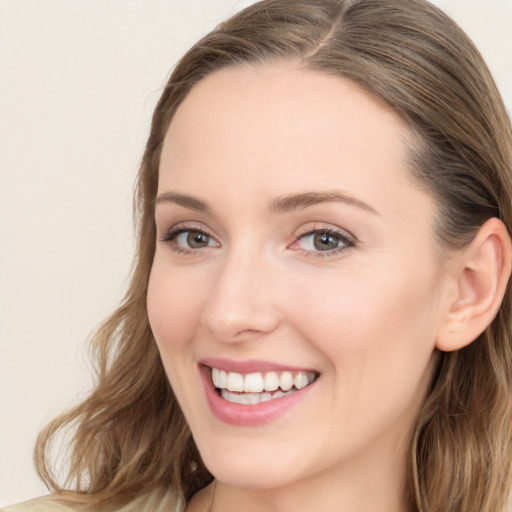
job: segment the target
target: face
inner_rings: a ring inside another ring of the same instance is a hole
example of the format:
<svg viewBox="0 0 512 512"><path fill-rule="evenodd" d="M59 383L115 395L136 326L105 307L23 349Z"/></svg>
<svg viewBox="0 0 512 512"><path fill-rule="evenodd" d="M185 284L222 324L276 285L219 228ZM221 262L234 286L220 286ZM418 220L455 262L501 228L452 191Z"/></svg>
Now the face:
<svg viewBox="0 0 512 512"><path fill-rule="evenodd" d="M207 467L220 481L247 488L279 487L334 472L367 472L379 467L386 471L401 466L397 460L425 394L431 373L436 334L443 321L448 274L441 260L433 231L435 208L432 198L413 184L406 166L408 128L387 108L344 79L285 65L222 70L204 79L189 94L173 118L163 146L156 213L158 240L148 291L148 316L167 374Z"/></svg>

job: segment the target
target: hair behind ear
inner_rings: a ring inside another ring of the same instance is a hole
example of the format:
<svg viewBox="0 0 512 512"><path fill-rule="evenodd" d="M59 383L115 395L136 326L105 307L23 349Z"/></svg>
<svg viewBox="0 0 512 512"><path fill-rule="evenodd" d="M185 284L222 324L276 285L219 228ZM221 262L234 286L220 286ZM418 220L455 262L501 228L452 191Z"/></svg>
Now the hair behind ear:
<svg viewBox="0 0 512 512"><path fill-rule="evenodd" d="M429 512L445 510L492 512L505 510L508 498L506 483L512 480L512 411L510 406L512 395L512 359L511 290L508 284L511 268L512 249L510 237L504 224L496 218L491 218L481 226L472 242L456 252L450 269L454 278L454 291L446 318L437 339L438 359L430 393L421 410L411 438L410 480L414 493L410 497L411 509Z"/></svg>

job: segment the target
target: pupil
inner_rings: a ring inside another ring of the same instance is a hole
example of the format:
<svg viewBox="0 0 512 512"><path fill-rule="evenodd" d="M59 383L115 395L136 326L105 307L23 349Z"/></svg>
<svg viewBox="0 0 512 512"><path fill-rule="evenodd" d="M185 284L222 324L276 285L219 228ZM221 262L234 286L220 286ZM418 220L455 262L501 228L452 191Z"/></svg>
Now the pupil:
<svg viewBox="0 0 512 512"><path fill-rule="evenodd" d="M201 233L195 232L196 233L191 232L190 234L189 232L187 243L188 241L189 246L194 248L207 246L208 242L208 237L205 235Z"/></svg>
<svg viewBox="0 0 512 512"><path fill-rule="evenodd" d="M320 233L314 236L314 244L316 249L323 251L336 248L338 247L338 241L336 237L327 233Z"/></svg>

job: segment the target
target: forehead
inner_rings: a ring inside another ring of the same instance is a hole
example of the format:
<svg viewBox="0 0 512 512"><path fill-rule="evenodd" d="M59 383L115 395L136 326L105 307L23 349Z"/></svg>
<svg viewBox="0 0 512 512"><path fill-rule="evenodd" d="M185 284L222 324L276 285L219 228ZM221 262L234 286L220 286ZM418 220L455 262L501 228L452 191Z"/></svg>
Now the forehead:
<svg viewBox="0 0 512 512"><path fill-rule="evenodd" d="M295 63L281 63L274 65L228 68L208 76L195 86L177 110L165 139L161 159L159 191L177 186L187 188L203 183L203 193L209 192L208 185L222 183L238 196L253 194L256 186L262 197L277 193L301 192L305 190L340 188L354 195L364 195L366 201L375 201L376 207L399 190L412 187L407 160L408 140L413 139L405 123L388 107L347 80L320 72L301 68Z"/></svg>

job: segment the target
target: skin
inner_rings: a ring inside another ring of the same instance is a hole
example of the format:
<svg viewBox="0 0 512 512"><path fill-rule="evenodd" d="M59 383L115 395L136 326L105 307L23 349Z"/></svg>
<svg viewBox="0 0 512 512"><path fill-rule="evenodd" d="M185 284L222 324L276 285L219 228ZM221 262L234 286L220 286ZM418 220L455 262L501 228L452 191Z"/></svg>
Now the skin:
<svg viewBox="0 0 512 512"><path fill-rule="evenodd" d="M218 481L214 510L296 512L316 510L354 512L400 512L408 436L426 392L434 363L436 341L453 298L454 280L449 264L441 258L433 230L435 206L431 197L412 182L406 163L408 129L393 112L348 81L301 68L294 63L222 70L204 79L189 93L173 118L163 146L158 196L171 192L189 195L209 205L205 212L164 199L156 204L158 240L148 291L148 315L167 374L192 431L203 460ZM320 376L304 399L276 419L262 425L248 427L224 424L209 411L197 364L205 356L241 360L255 359L317 370ZM293 193L338 191L358 201L329 201L286 211L269 211L269 203ZM327 229L339 232L352 242L347 245L335 238L339 248L321 251L303 234ZM206 232L206 247L188 247L186 234L167 242L162 239L174 227ZM212 489L205 489L192 500L187 512L207 510Z"/></svg>

